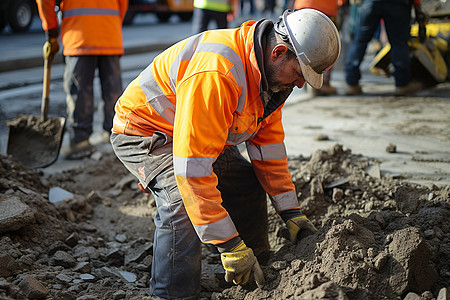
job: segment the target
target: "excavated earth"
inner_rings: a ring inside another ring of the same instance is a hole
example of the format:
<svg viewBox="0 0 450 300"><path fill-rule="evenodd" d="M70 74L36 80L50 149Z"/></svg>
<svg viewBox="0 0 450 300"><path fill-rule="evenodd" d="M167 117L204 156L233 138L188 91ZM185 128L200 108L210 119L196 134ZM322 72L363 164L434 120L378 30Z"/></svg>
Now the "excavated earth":
<svg viewBox="0 0 450 300"><path fill-rule="evenodd" d="M296 246L283 238L284 226L280 218L270 209L270 241L273 254L267 265L262 266L267 285L260 289L253 282L243 286L235 286L225 283L219 257L203 247L202 299L364 299L450 299L450 186L417 185L378 175L376 162L335 144L330 148L315 151L310 157L289 157L291 172L303 210L319 229L317 233L302 238ZM154 199L139 190L136 181L110 151L96 153L80 167L49 175L28 168L8 156L0 155L0 299L152 299L148 293L152 255Z"/></svg>

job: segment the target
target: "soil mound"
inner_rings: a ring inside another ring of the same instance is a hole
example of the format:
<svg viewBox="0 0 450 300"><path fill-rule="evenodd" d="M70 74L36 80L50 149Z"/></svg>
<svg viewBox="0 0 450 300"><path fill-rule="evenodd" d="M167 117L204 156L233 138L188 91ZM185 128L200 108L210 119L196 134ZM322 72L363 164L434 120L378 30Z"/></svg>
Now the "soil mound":
<svg viewBox="0 0 450 300"><path fill-rule="evenodd" d="M262 266L266 279L266 286L260 289L253 282L243 286L234 286L224 282L220 259L205 246L203 250L202 299L417 299L450 299L450 187L424 186L410 184L380 174L378 162L357 155L337 144L330 148L316 151L311 157L289 157L290 167L302 209L319 229L317 233L302 238L296 246L284 239L284 224L270 208L270 241L273 253L268 265ZM135 180L125 169L112 153L103 153L87 161L82 167L47 176L23 166L9 157L0 155L0 299L149 299L148 288L152 256L154 199L140 191Z"/></svg>

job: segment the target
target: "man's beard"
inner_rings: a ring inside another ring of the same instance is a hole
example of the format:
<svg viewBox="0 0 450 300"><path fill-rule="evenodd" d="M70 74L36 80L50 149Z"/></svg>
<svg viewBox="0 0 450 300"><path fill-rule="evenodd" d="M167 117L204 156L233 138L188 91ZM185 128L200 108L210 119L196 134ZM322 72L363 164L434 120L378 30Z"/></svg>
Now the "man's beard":
<svg viewBox="0 0 450 300"><path fill-rule="evenodd" d="M265 66L265 73L267 82L270 90L274 93L276 93L285 90L294 88L295 85L292 83L287 85L285 84L281 84L276 74L278 74L279 70L274 64L269 64ZM285 58L281 64L279 65L283 65L286 60Z"/></svg>

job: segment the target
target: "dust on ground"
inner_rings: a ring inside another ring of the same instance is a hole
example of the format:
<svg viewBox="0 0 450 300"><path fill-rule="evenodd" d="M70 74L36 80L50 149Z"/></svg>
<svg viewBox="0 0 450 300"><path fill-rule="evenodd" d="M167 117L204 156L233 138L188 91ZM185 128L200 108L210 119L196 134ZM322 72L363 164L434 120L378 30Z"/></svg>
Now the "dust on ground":
<svg viewBox="0 0 450 300"><path fill-rule="evenodd" d="M202 299L404 299L406 295L422 295L422 299L449 299L450 279L450 186L420 186L381 176L377 172L377 162L336 144L326 149L318 150L309 157L290 157L289 162L292 175L303 210L319 229L318 233L303 238L298 245L293 245L282 237L283 221L270 209L270 241L273 253L268 265L262 266L266 279L266 286L260 290L253 282L241 287L225 283L219 258L205 247L203 251ZM0 299L150 299L148 287L150 276L155 207L154 199L140 191L135 180L110 151L96 154L81 167L49 175L25 167L10 157L0 156L0 229ZM54 201L55 190L64 191L62 201ZM447 298L437 298L445 294Z"/></svg>

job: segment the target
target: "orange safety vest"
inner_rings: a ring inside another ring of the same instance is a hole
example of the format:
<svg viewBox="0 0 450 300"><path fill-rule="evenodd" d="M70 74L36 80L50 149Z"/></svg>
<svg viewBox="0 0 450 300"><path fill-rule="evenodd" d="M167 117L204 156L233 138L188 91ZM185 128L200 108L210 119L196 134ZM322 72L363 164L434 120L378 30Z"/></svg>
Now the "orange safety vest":
<svg viewBox="0 0 450 300"><path fill-rule="evenodd" d="M299 207L294 185L291 180L284 142L284 132L281 120L281 106L263 120L264 105L260 95L261 74L254 51L254 34L256 25L256 21L248 21L239 28L209 31L188 38L174 45L156 57L152 63L128 86L116 104L113 131L121 134L145 136L151 135L156 131L161 131L173 137L173 163L177 184L188 214L193 225L202 242L216 244L225 242L238 235L235 227L228 213L221 204L222 200L217 187L218 179L213 170L212 165L224 148L246 142L249 155L256 174L263 187L270 197L277 212Z"/></svg>
<svg viewBox="0 0 450 300"><path fill-rule="evenodd" d="M330 17L335 17L337 16L338 4L337 0L295 0L294 5L294 9L310 8L318 10Z"/></svg>
<svg viewBox="0 0 450 300"><path fill-rule="evenodd" d="M64 50L63 54L67 56L92 55L124 55L122 39L122 22L128 7L128 0L62 0L60 7L62 14L61 37ZM41 0L36 0L44 31L58 28L58 23L55 11L55 1Z"/></svg>

